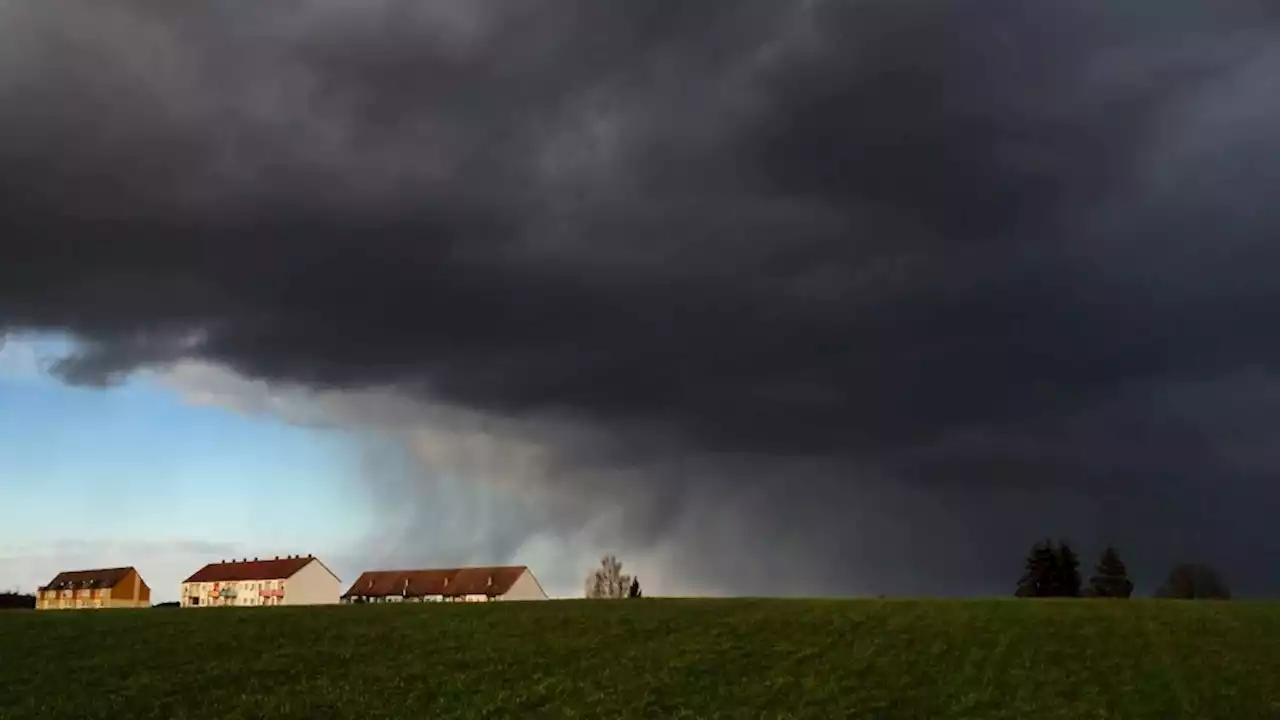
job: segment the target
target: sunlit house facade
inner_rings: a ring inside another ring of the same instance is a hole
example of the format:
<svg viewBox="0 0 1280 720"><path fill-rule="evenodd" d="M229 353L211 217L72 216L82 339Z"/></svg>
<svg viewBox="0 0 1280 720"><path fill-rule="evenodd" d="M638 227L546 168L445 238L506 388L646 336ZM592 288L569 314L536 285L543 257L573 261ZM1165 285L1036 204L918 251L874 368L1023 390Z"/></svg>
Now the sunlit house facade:
<svg viewBox="0 0 1280 720"><path fill-rule="evenodd" d="M135 568L131 567L61 572L47 584L39 588L37 593L36 610L71 609L103 609L149 607L151 596L150 589Z"/></svg>
<svg viewBox="0 0 1280 720"><path fill-rule="evenodd" d="M299 555L260 560L256 558L210 563L186 579L181 586L180 607L260 607L269 606L338 604L341 580L318 559L310 555L304 556Z"/></svg>

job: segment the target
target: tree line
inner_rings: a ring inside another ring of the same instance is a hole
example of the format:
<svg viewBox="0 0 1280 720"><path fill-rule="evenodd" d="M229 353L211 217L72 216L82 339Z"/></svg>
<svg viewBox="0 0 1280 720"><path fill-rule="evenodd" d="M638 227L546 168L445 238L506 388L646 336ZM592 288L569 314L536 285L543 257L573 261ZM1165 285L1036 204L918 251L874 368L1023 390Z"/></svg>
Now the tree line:
<svg viewBox="0 0 1280 720"><path fill-rule="evenodd" d="M1025 561L1024 573L1018 581L1015 596L1025 598L1061 597L1130 598L1134 589L1125 564L1114 546L1108 545L1102 553L1086 586L1083 582L1078 555L1066 541L1043 540L1034 544ZM1154 595L1159 598L1178 599L1231 599L1230 591L1222 574L1207 564L1181 563L1172 568Z"/></svg>
<svg viewBox="0 0 1280 720"><path fill-rule="evenodd" d="M22 593L16 590L9 590L11 591L0 592L0 609L34 609L36 606L36 597L34 594Z"/></svg>
<svg viewBox="0 0 1280 720"><path fill-rule="evenodd" d="M1022 598L1077 597L1129 599L1135 589L1126 565L1115 547L1109 544L1100 555L1086 586L1082 576L1079 557L1065 540L1056 542L1047 539L1034 544L1025 561L1024 572L1017 584L1015 596ZM1155 593L1156 597L1174 599L1230 599L1231 595L1223 575L1210 566L1196 563L1181 563L1171 569ZM639 580L622 572L622 564L614 555L605 555L598 566L589 572L586 580L585 597L589 599L618 599L643 597Z"/></svg>

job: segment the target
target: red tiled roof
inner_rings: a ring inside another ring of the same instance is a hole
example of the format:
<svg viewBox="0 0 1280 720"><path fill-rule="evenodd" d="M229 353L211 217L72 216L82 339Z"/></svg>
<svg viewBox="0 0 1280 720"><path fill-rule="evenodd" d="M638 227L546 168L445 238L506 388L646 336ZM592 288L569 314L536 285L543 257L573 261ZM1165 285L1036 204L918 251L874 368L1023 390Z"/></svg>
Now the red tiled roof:
<svg viewBox="0 0 1280 720"><path fill-rule="evenodd" d="M112 588L122 580L134 567L117 568L61 572L40 590L65 589Z"/></svg>
<svg viewBox="0 0 1280 720"><path fill-rule="evenodd" d="M343 596L380 597L398 595L418 596L437 595L446 596L479 595L499 596L507 593L518 579L527 571L527 566L495 566L445 569L367 571L361 575Z"/></svg>
<svg viewBox="0 0 1280 720"><path fill-rule="evenodd" d="M210 563L182 582L186 583L202 582L228 582L285 579L290 577L312 562L319 560L310 556L304 557L296 556L263 560L253 560Z"/></svg>

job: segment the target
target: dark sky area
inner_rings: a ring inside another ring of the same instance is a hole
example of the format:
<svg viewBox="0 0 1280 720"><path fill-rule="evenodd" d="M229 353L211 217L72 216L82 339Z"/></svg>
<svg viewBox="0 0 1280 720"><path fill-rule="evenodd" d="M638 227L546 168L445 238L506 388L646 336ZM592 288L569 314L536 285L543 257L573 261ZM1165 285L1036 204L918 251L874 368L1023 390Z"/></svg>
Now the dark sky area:
<svg viewBox="0 0 1280 720"><path fill-rule="evenodd" d="M390 387L424 407L439 403L531 427L555 419L559 483L582 497L627 502L626 536L635 547L660 542L676 523L685 528L680 568L742 593L1011 593L1025 549L1045 534L1069 536L1092 559L1106 541L1118 543L1144 591L1180 559L1217 564L1240 595L1280 591L1280 537L1269 531L1280 504L1280 12L1267 2L1048 0L705 0L697 2L298 0L265 3L43 0L0 3L0 329L73 331L85 346L55 368L68 383L108 384L133 370L195 358L224 364L241 375L324 390Z"/></svg>

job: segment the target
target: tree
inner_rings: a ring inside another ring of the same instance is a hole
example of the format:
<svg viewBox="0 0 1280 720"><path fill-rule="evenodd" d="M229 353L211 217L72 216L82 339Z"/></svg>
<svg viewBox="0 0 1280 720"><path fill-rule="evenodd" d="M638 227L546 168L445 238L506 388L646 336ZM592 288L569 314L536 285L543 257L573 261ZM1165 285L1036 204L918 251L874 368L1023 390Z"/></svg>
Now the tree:
<svg viewBox="0 0 1280 720"><path fill-rule="evenodd" d="M628 595L629 598L642 598L642 593L638 577L632 579Z"/></svg>
<svg viewBox="0 0 1280 720"><path fill-rule="evenodd" d="M1184 563L1176 566L1170 571L1164 582L1157 591L1156 596L1161 598L1176 599L1230 599L1231 595L1224 577L1209 565L1195 563Z"/></svg>
<svg viewBox="0 0 1280 720"><path fill-rule="evenodd" d="M1076 554L1064 540L1055 544L1051 539L1035 543L1027 558L1024 575L1020 578L1015 595L1019 597L1076 597L1080 595L1081 579L1079 571L1079 561Z"/></svg>
<svg viewBox="0 0 1280 720"><path fill-rule="evenodd" d="M1046 585L1050 567L1052 563L1052 551L1048 541L1034 543L1025 563L1025 572L1019 581L1015 595L1019 597L1041 597L1045 596Z"/></svg>
<svg viewBox="0 0 1280 720"><path fill-rule="evenodd" d="M591 571L586 580L586 598L591 599L622 599L627 597L632 578L622 573L622 563L612 555L607 555L602 558L600 567Z"/></svg>
<svg viewBox="0 0 1280 720"><path fill-rule="evenodd" d="M1052 597L1080 597L1082 580L1079 570L1080 565L1078 556L1065 541L1061 541L1058 546L1054 555L1055 559L1052 588Z"/></svg>
<svg viewBox="0 0 1280 720"><path fill-rule="evenodd" d="M32 609L36 607L36 596L33 594L23 593L15 589L10 591L0 592L0 609Z"/></svg>
<svg viewBox="0 0 1280 720"><path fill-rule="evenodd" d="M1128 599L1131 595L1134 587L1128 576L1126 567L1113 546L1108 545L1101 556L1099 561L1095 567L1095 574L1090 580L1091 596L1102 598L1117 598Z"/></svg>

